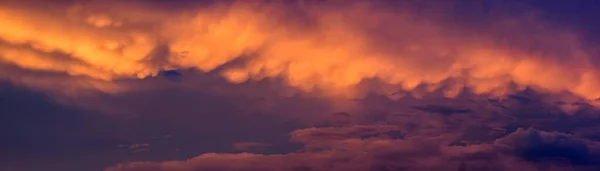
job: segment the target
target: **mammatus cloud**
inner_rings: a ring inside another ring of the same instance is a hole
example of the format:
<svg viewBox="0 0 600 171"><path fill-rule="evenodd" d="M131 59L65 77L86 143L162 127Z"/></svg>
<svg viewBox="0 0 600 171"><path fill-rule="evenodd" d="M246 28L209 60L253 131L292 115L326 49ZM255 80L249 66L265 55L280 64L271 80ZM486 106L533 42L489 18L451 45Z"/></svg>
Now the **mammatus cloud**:
<svg viewBox="0 0 600 171"><path fill-rule="evenodd" d="M575 32L565 29L553 29L547 22L536 17L535 13L520 15L492 15L495 9L490 9L489 17L474 23L451 20L453 8L460 3L431 4L423 2L405 3L381 2L311 2L277 3L236 1L232 3L218 2L178 9L155 8L161 4L139 1L84 1L65 2L45 8L27 2L4 3L0 9L0 62L6 65L29 71L59 73L68 75L78 82L104 82L108 86L91 86L109 92L129 88L118 81L156 76L162 70L192 68L207 72L218 72L233 83L270 78L284 78L289 86L309 91L319 89L332 94L356 95L355 86L365 79L376 78L399 89L411 90L422 84L438 85L451 78L463 80L451 84L456 87L469 86L479 93L505 93L509 83L554 91L568 91L590 99L600 97L600 90L595 87L600 78L594 64L594 55ZM41 83L10 78L11 74L3 74L2 78L34 86ZM448 88L447 96L455 96L460 88ZM447 16L426 11L431 9L447 12ZM91 87L87 84L71 84L80 87ZM424 6L423 11L416 10L418 6Z"/></svg>
<svg viewBox="0 0 600 171"><path fill-rule="evenodd" d="M154 154L160 157L139 159L147 162L116 161L111 158L111 164L121 162L105 170L361 170L598 170L598 110L572 94L591 100L600 97L597 54L592 45L583 40L586 35L566 27L558 27L535 10L513 11L509 4L485 5L475 1L430 2L404 1L307 1L285 2L249 1L160 1L148 0L112 1L108 0L58 1L25 0L0 3L0 79L51 93L74 95L101 92L91 99L67 98L97 108L103 112L132 117L135 122L119 122L123 127L107 133L123 132L122 137L134 137L123 144L146 143L128 146L124 151L141 156ZM304 145L300 150L281 154L265 154L284 147L275 136L292 129L290 141ZM219 153L197 154L218 149L253 153L227 154ZM391 100L406 92L428 99L424 105L410 95ZM524 91L541 92L539 100L519 91L527 87ZM282 123L276 115L292 116L293 123ZM32 129L9 120L9 128ZM496 99L484 95L501 95L512 91L521 92ZM168 161L175 157L197 156L188 160ZM170 147L185 153L169 156ZM166 132L174 138L155 139ZM172 82L161 82L153 77L166 77ZM290 96L277 96L281 88ZM105 131L107 124L91 128ZM355 100L339 100L338 94ZM311 95L321 93L333 100ZM16 118L28 118L15 111ZM299 129L307 124L316 128ZM90 118L90 123L105 123ZM370 94L369 90L385 94Z"/></svg>

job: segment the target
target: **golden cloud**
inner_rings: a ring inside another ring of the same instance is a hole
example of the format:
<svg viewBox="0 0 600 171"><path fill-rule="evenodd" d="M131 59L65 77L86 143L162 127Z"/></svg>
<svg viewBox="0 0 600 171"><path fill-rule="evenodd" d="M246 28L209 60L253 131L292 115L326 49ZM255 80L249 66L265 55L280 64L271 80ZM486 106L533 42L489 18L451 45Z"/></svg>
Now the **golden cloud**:
<svg viewBox="0 0 600 171"><path fill-rule="evenodd" d="M364 79L375 78L408 91L422 84L438 84L451 78L460 78L465 80L456 84L473 88L478 93L502 93L510 83L553 91L568 91L592 100L600 95L600 89L595 86L599 81L598 71L590 62L592 56L575 34L567 30L551 29L534 17L526 16L494 20L485 27L472 28L445 21L439 15L421 15L408 8L394 9L380 7L381 4L362 2L282 3L272 3L237 1L233 3L217 3L202 7L177 10L160 9L134 1L112 1L102 4L91 1L52 6L49 10L25 5L6 4L0 7L0 62L27 70L64 73L73 76L111 83L115 80L144 78L154 76L162 70L176 68L193 68L207 72L212 71L238 59L245 59L244 64L223 69L221 75L233 83L276 77L284 78L290 86L309 91L316 89L328 90L332 92L353 93L352 89ZM169 54L165 56L157 56L154 51L161 46L168 46ZM154 58L167 58L159 64L152 62ZM451 96L458 94L450 89L446 95Z"/></svg>

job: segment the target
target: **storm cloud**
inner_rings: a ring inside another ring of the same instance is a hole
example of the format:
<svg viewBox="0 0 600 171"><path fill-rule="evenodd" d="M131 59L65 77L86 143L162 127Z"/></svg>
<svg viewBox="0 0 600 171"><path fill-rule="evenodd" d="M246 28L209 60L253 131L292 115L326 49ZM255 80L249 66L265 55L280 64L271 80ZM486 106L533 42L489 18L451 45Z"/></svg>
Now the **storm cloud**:
<svg viewBox="0 0 600 171"><path fill-rule="evenodd" d="M598 60L600 38L596 32L599 7L597 3L583 0L565 1L456 0L448 1L337 1L280 1L178 0L170 1L144 0L65 0L55 1L26 0L0 2L0 133L7 136L0 144L0 169L19 170L105 170L109 171L158 170L198 170L221 171L235 170L296 171L494 170L598 170L600 161L597 100L600 96Z"/></svg>

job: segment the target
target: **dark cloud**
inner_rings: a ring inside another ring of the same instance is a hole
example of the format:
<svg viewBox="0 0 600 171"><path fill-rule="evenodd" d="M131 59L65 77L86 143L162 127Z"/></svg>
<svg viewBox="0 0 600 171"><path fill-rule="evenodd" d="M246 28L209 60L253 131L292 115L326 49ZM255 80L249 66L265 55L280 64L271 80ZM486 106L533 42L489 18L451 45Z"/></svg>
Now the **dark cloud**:
<svg viewBox="0 0 600 171"><path fill-rule="evenodd" d="M130 163L113 167L107 170L194 170L270 170L289 171L304 170L358 170L386 171L401 170L478 170L482 169L489 170L530 170L542 168L547 168L573 170L598 168L592 164L598 161L583 161L594 159L587 156L591 151L586 147L596 145L579 141L559 140L552 138L561 134L531 130L519 130L494 143L456 147L446 146L439 142L440 138L411 138L403 140L398 140L383 138L361 139L339 139L327 142L331 148L315 151L299 152L280 155L237 154L205 154L191 159L187 161L155 163L151 162ZM545 134L551 137L544 137L544 141L530 134ZM527 144L532 142L541 142L541 144ZM514 137L526 137L523 139L514 139ZM557 144L557 141L565 141L561 144ZM321 130L311 129L315 131Z"/></svg>
<svg viewBox="0 0 600 171"><path fill-rule="evenodd" d="M497 102L510 108L482 108L491 103L485 98L478 98L478 95L470 94L471 103L461 105L460 109L469 109L470 112L447 115L439 115L437 105L429 110L412 110L411 106L427 106L419 103L430 103L434 101L441 105L456 103L456 99L425 99L418 100L412 99L409 104L401 99L396 101L388 99L394 109L387 109L386 117L387 125L375 124L306 128L292 132L290 141L303 143L303 148L295 152L271 155L253 154L203 154L187 161L127 163L109 168L106 170L136 170L140 169L169 170L292 170L371 170L375 171L386 170L438 170L442 171L469 170L591 170L600 168L598 159L598 142L580 134L583 130L596 127L585 122L597 117L588 115L591 111L583 112L573 115L568 115L556 107L554 103L525 103L505 96L506 101ZM534 93L538 96L528 96L533 101L542 101L541 94L527 90L516 94ZM560 114L544 114L550 109ZM409 110L400 115L396 114L399 110ZM502 114L498 112L509 109L509 113ZM536 116L543 115L542 117L521 116L526 114ZM358 113L355 115L364 115L367 113Z"/></svg>
<svg viewBox="0 0 600 171"><path fill-rule="evenodd" d="M467 109L458 108L451 106L432 105L428 105L424 106L414 106L413 108L424 111L428 112L437 113L445 115L449 115L457 113L465 113L472 112L471 110Z"/></svg>
<svg viewBox="0 0 600 171"><path fill-rule="evenodd" d="M566 161L568 165L598 165L600 162L598 156L598 143L583 139L574 137L572 135L556 132L547 132L530 129L518 129L517 131L503 138L496 141L496 145L500 148L507 148L506 150L516 156L528 161L539 162L554 162L551 160L557 160L558 162L562 162Z"/></svg>

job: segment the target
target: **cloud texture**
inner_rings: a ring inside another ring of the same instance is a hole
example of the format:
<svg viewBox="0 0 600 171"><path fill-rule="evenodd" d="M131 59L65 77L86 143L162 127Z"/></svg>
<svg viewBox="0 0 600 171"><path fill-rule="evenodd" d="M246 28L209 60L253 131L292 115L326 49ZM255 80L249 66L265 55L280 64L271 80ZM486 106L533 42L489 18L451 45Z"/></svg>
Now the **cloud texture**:
<svg viewBox="0 0 600 171"><path fill-rule="evenodd" d="M387 99L376 102L379 104L386 103L391 105L378 110L368 109L368 104L364 102L364 111L357 111L342 116L360 115L360 123L345 125L335 125L337 120L330 120L332 126L321 126L296 130L290 133L290 142L302 143L302 148L292 152L273 154L251 153L207 153L185 160L153 162L134 162L119 164L105 169L109 171L132 171L141 170L164 171L179 170L184 171L203 170L226 171L232 170L289 171L324 171L349 170L364 171L437 170L441 171L510 170L592 170L600 168L600 145L597 140L598 132L592 130L597 127L598 118L596 109L580 107L575 114L570 116L558 109L558 105L541 102L541 96L529 95L525 92L520 92L521 99L511 99L497 103L507 108L497 106L484 99L477 100L477 95L468 96L471 103L457 103L455 99L442 99L425 96L426 100L402 99L395 101ZM531 100L523 103L523 99Z"/></svg>
<svg viewBox="0 0 600 171"><path fill-rule="evenodd" d="M1 113L5 133L12 136L0 147L13 150L1 157L12 159L0 166L10 168L47 167L43 164L28 164L31 158L48 163L63 162L75 158L93 163L59 167L53 170L93 169L104 168L108 171L196 170L301 171L494 170L598 170L600 161L597 99L600 95L597 41L592 33L551 19L557 14L528 6L529 1L486 0L426 1L297 1L121 0L0 1L0 80L27 87L84 110L66 110L39 94L42 102L11 98L25 96L9 88L0 93L8 92L0 105L18 106ZM65 158L53 158L38 154L37 149L59 153ZM45 124L55 113L69 113L65 117ZM29 105L47 105L51 112L33 109ZM79 159L84 154L102 154L88 159ZM36 140L42 134L50 143ZM76 145L61 143L66 138Z"/></svg>
<svg viewBox="0 0 600 171"><path fill-rule="evenodd" d="M98 89L109 92L118 92L131 88L116 81L157 76L163 70L191 68L206 72L216 72L234 83L271 78L283 78L289 86L307 91L322 90L330 94L357 96L356 85L365 79L375 78L398 89L412 90L420 84L438 85L447 79L463 79L451 85L458 87L469 86L479 93L506 93L508 83L554 91L569 91L592 100L600 95L600 90L594 87L599 78L594 62L595 53L582 40L581 35L567 28L554 27L543 19L543 14L528 11L509 14L502 12L512 6L499 1L483 2L451 2L437 3L413 1L398 2L390 1L359 2L355 1L317 1L283 2L251 1L183 2L178 6L164 2L136 1L65 1L44 9L33 1L5 2L0 13L0 22L4 27L0 31L0 50L3 64L30 71L58 73L70 76L71 86ZM38 80L11 78L11 74L3 74L3 78L35 86L43 83ZM467 11L478 11L483 17L472 17L467 20L452 19L475 14L461 14L461 7ZM456 95L456 91L448 90L448 96Z"/></svg>

